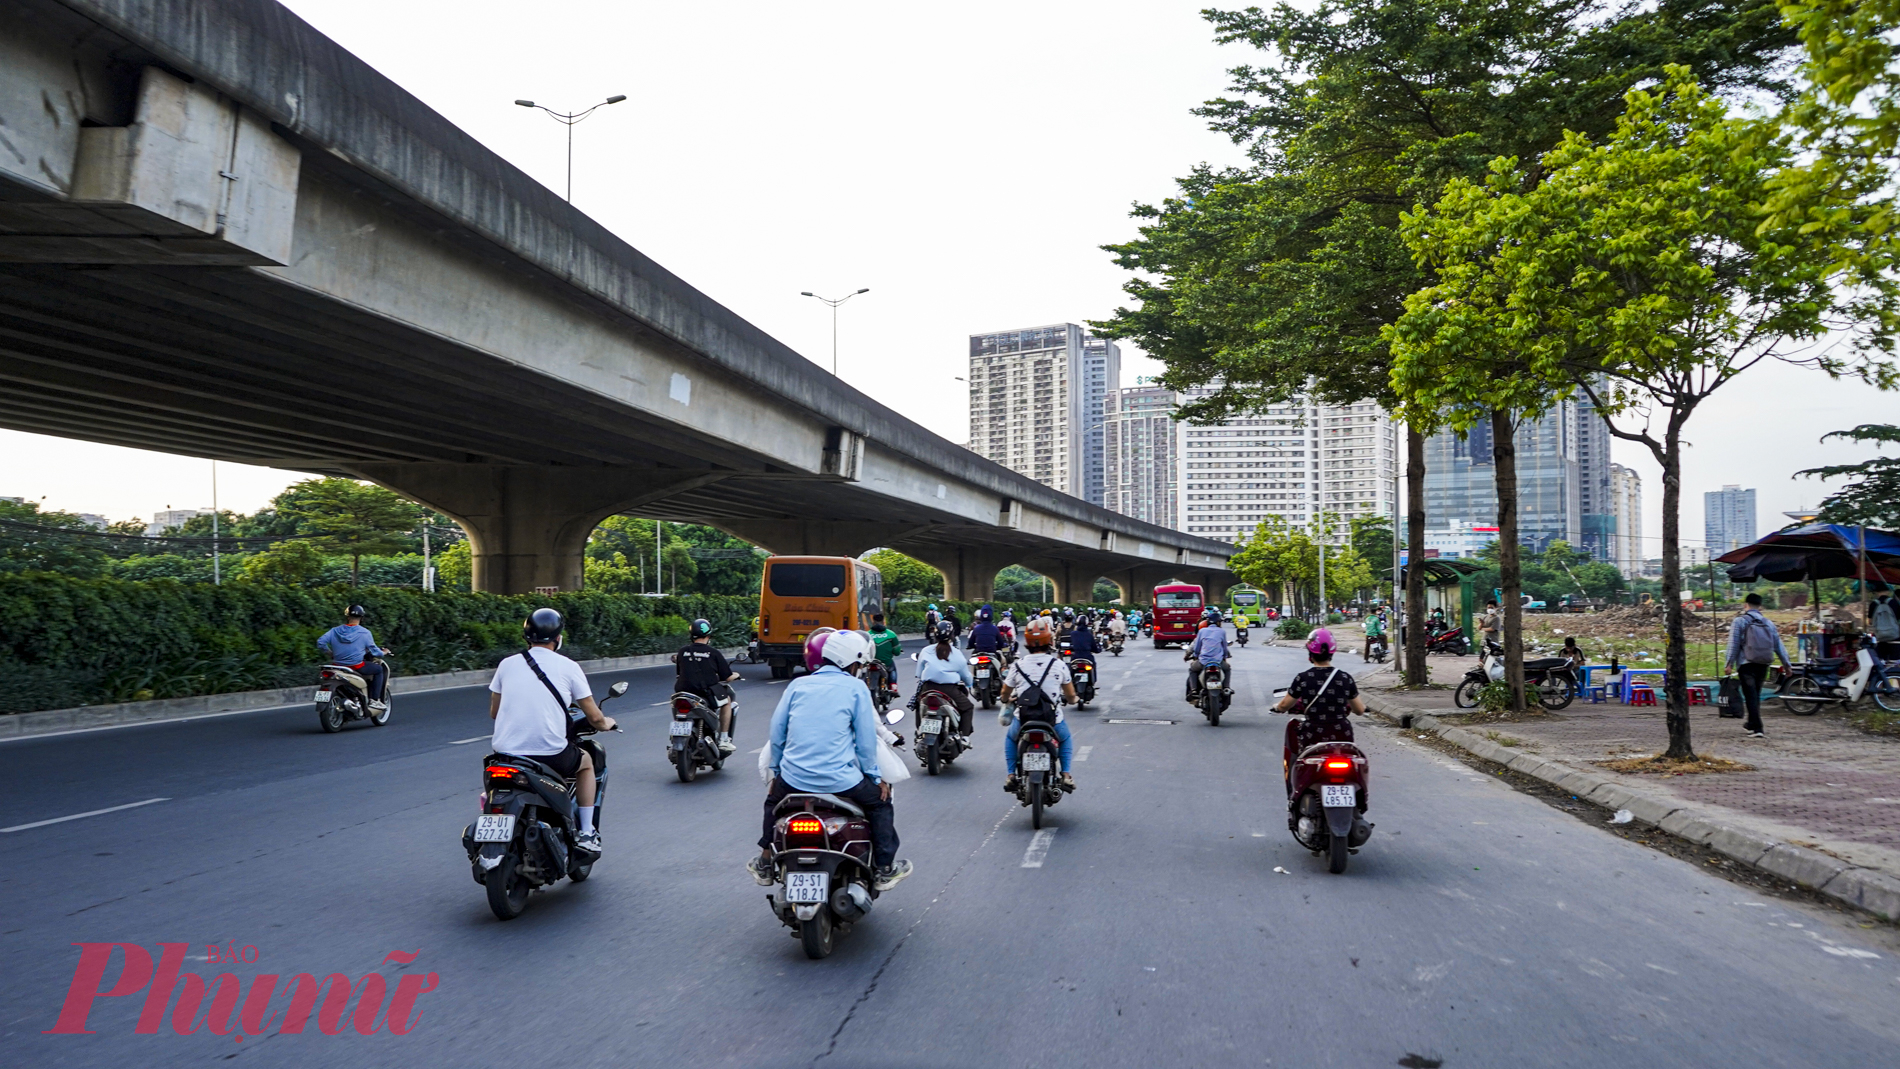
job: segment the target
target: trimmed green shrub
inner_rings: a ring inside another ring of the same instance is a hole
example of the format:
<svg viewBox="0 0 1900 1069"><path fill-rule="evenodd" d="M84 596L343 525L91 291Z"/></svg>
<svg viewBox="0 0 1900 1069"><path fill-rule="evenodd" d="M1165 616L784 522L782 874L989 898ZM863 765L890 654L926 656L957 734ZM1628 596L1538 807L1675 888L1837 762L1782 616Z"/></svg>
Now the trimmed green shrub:
<svg viewBox="0 0 1900 1069"><path fill-rule="evenodd" d="M1274 633L1277 637L1293 640L1305 639L1314 629L1312 625L1301 619L1293 617L1288 617L1281 620L1274 629Z"/></svg>

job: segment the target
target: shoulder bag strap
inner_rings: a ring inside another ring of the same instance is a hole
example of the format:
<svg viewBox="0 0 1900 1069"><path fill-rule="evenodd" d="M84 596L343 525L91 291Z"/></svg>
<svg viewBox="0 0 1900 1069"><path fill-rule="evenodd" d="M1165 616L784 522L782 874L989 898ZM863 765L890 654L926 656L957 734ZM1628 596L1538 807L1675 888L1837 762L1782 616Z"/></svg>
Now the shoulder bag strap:
<svg viewBox="0 0 1900 1069"><path fill-rule="evenodd" d="M1320 688L1308 702L1309 705L1316 703L1325 692L1341 670L1335 666Z"/></svg>
<svg viewBox="0 0 1900 1069"><path fill-rule="evenodd" d="M560 693L531 655L531 650L524 650L522 656L535 675L544 685L557 702L564 718L567 714L568 708L570 703L562 698Z"/></svg>

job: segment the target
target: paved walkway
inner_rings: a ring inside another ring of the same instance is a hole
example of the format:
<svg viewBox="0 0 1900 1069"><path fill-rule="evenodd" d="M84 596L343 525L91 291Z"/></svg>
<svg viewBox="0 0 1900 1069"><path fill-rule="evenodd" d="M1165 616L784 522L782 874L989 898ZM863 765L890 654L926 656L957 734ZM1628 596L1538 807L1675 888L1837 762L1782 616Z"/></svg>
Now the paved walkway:
<svg viewBox="0 0 1900 1069"><path fill-rule="evenodd" d="M1668 745L1663 708L1577 702L1562 711L1521 722L1446 721L1522 742L1515 749L1605 775L1633 788L1671 795L1685 803L1716 810L1731 824L1900 877L1900 741L1862 733L1837 712L1797 718L1776 702L1763 703L1765 740L1742 735L1742 720L1718 718L1714 705L1692 707L1692 741L1699 755L1729 758L1753 766L1755 771L1671 776L1613 773L1594 762L1659 753ZM1450 690L1477 658L1431 657L1432 677L1447 688L1422 691L1388 691L1397 680L1388 667L1361 685L1438 717L1456 717ZM1350 669L1360 661L1356 654L1340 659Z"/></svg>

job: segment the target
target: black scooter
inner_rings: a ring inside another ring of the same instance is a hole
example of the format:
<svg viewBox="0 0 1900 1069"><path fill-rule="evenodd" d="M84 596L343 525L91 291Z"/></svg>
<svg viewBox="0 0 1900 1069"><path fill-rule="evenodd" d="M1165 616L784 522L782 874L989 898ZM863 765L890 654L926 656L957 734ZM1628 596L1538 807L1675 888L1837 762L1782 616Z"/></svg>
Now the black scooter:
<svg viewBox="0 0 1900 1069"><path fill-rule="evenodd" d="M484 885L490 908L500 920L512 920L523 911L531 891L566 877L578 883L588 878L598 857L578 850L578 785L533 758L491 752L484 760L484 788L478 820L465 828L462 838L475 882ZM595 732L578 707L569 707L568 737L591 756L596 778L595 827L603 812L608 770L604 751L591 737ZM602 703L627 693L628 682L614 683Z"/></svg>
<svg viewBox="0 0 1900 1069"><path fill-rule="evenodd" d="M669 763L673 765L680 782L692 783L700 770L720 771L725 757L718 744L719 726L719 713L698 694L681 691L671 697L672 714L667 749ZM715 685L715 692L724 702L733 704L733 733L737 731L736 703L728 685L721 683Z"/></svg>

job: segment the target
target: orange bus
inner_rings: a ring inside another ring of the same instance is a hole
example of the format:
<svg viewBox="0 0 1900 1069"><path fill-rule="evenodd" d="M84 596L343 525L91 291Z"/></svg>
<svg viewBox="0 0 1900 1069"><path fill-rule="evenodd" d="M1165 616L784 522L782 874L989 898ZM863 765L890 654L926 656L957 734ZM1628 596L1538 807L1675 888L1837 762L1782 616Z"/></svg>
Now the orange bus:
<svg viewBox="0 0 1900 1069"><path fill-rule="evenodd" d="M760 594L757 655L769 663L772 679L789 678L804 662L804 644L808 635L817 628L868 629L873 615L882 612L881 574L876 567L850 557L796 556L772 556L765 561Z"/></svg>
<svg viewBox="0 0 1900 1069"><path fill-rule="evenodd" d="M1166 648L1172 644L1192 642L1200 626L1200 621L1205 604L1203 587L1184 583L1155 586L1150 612L1153 623L1153 637L1156 648Z"/></svg>

